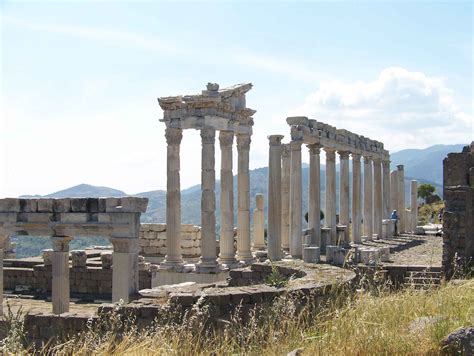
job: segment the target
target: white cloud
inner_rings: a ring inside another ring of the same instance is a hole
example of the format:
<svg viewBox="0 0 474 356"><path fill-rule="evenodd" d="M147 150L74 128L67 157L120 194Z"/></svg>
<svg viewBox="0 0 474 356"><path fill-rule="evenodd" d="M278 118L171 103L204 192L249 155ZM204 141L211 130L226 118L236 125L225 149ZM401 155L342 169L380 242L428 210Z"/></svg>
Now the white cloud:
<svg viewBox="0 0 474 356"><path fill-rule="evenodd" d="M303 105L291 111L288 115L304 115L372 138L384 142L387 148L394 151L411 147L425 147L433 144L444 143L467 143L473 139L473 114L463 112L456 107L452 91L446 87L441 78L432 77L420 72L414 72L398 67L390 67L381 71L380 75L373 81L360 81L353 83L346 83L339 81L322 82L319 89L307 97Z"/></svg>

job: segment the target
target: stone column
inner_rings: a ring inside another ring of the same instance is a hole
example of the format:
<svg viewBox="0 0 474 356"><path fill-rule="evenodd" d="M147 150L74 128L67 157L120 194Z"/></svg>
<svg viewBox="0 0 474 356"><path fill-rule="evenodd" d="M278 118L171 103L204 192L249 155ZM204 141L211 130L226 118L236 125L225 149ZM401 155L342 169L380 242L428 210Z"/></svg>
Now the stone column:
<svg viewBox="0 0 474 356"><path fill-rule="evenodd" d="M53 236L51 238L53 250L52 259L52 312L57 315L68 312L69 310L70 299L69 264L69 243L73 238L66 236Z"/></svg>
<svg viewBox="0 0 474 356"><path fill-rule="evenodd" d="M237 246L237 253L236 257L238 261L242 261L246 263L252 260L250 236L250 188L249 165L249 153L251 140L250 135L244 134L238 134L237 137L238 161L238 197Z"/></svg>
<svg viewBox="0 0 474 356"><path fill-rule="evenodd" d="M349 183L349 152L338 152L340 159L340 187L339 192L340 196L339 205L339 221L341 225L349 226L349 202L350 198Z"/></svg>
<svg viewBox="0 0 474 356"><path fill-rule="evenodd" d="M399 218L399 232L405 232L407 227L406 225L405 210L405 195L404 172L404 166L402 165L397 165L397 169L398 173L397 172L398 182L398 210L397 210Z"/></svg>
<svg viewBox="0 0 474 356"><path fill-rule="evenodd" d="M283 250L289 251L290 245L289 246L290 226L290 213L289 215L290 207L290 168L291 164L290 151L290 144L282 144L282 181L281 186L282 208L281 232L282 246Z"/></svg>
<svg viewBox="0 0 474 356"><path fill-rule="evenodd" d="M139 286L138 257L138 234L135 238L131 237L112 237L110 240L113 246L112 267L113 271L112 280L112 302L117 302L121 300L125 302L129 302L131 296L138 292Z"/></svg>
<svg viewBox="0 0 474 356"><path fill-rule="evenodd" d="M235 262L234 233L234 203L233 180L233 171L232 173L233 163L232 148L234 137L233 132L227 131L220 131L219 137L221 152L221 161L220 184L221 194L220 198L221 218L220 247L219 262L226 264L231 264Z"/></svg>
<svg viewBox="0 0 474 356"><path fill-rule="evenodd" d="M388 160L383 160L382 163L382 172L383 178L382 183L383 199L382 220L387 219L389 219L391 213L390 208L390 196L391 192L390 183L390 161Z"/></svg>
<svg viewBox="0 0 474 356"><path fill-rule="evenodd" d="M418 188L416 180L412 180L411 183L411 231L415 231L417 226L418 220L418 211L417 192L417 188Z"/></svg>
<svg viewBox="0 0 474 356"><path fill-rule="evenodd" d="M177 128L167 128L165 133L167 144L167 183L166 216L166 243L167 253L163 262L163 266L171 266L183 264L181 249L181 202L180 179L180 145L182 138L182 130Z"/></svg>
<svg viewBox="0 0 474 356"><path fill-rule="evenodd" d="M294 258L302 258L302 170L301 149L302 141L293 141L290 143L291 157L290 188L290 255Z"/></svg>
<svg viewBox="0 0 474 356"><path fill-rule="evenodd" d="M352 241L355 243L361 243L361 179L361 161L360 163L361 156L360 154L352 153L352 163L353 167L352 172Z"/></svg>
<svg viewBox="0 0 474 356"><path fill-rule="evenodd" d="M264 232L265 234L265 227L264 204L264 194L256 194L255 198L256 208L254 209L253 220L253 248L256 250L264 250L266 246L265 245Z"/></svg>
<svg viewBox="0 0 474 356"><path fill-rule="evenodd" d="M393 170L390 174L390 212L391 214L393 210L398 210L398 172L397 170Z"/></svg>
<svg viewBox="0 0 474 356"><path fill-rule="evenodd" d="M317 144L308 145L310 158L309 177L309 190L308 209L308 228L312 230L312 245L319 247L321 247L321 222L320 213L321 209L320 194L320 150L321 146Z"/></svg>
<svg viewBox="0 0 474 356"><path fill-rule="evenodd" d="M217 266L216 251L216 242L215 193L215 130L208 128L201 129L202 151L202 156L201 163L202 167L201 176L201 234L201 257L198 265L202 268L213 268Z"/></svg>
<svg viewBox="0 0 474 356"><path fill-rule="evenodd" d="M281 152L282 154L281 141L284 136L282 135L273 135L268 136L269 142L269 162L268 185L268 234L267 238L268 250L268 258L272 261L276 261L281 260L281 215L282 211L281 198Z"/></svg>
<svg viewBox="0 0 474 356"><path fill-rule="evenodd" d="M373 202L374 206L373 211L373 217L374 221L373 224L374 228L374 232L377 236L377 238L382 238L382 221L383 207L382 184L382 173L381 158L374 158L373 162L374 180L374 197Z"/></svg>
<svg viewBox="0 0 474 356"><path fill-rule="evenodd" d="M3 280L4 280L3 273L4 275L3 266L4 255L5 245L10 237L7 236L0 236L0 318L3 317L3 297L4 287Z"/></svg>
<svg viewBox="0 0 474 356"><path fill-rule="evenodd" d="M373 236L373 198L372 165L372 161L370 157L364 155L364 225L364 234L368 240L372 240Z"/></svg>
<svg viewBox="0 0 474 356"><path fill-rule="evenodd" d="M330 234L330 245L336 245L337 243L336 211L336 184L335 161L335 148L324 148L326 155L326 197L325 226L331 229Z"/></svg>

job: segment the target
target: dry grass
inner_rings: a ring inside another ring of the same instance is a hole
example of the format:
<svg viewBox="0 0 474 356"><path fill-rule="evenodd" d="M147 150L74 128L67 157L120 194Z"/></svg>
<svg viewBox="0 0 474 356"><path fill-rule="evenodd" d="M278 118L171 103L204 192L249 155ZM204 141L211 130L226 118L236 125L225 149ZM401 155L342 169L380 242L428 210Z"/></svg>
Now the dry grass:
<svg viewBox="0 0 474 356"><path fill-rule="evenodd" d="M114 314L107 320L106 331L99 332L93 328L78 337L60 345L52 346L42 352L84 355L98 354L102 355L117 354L137 355L254 354L279 355L301 347L306 355L396 354L439 354L440 340L455 328L474 324L474 279L461 283L444 285L440 288L422 292L409 289L393 293L383 290L359 291L355 296L341 293L335 295L315 312L307 308L296 314L298 299L281 298L263 313L250 315L250 322L244 326L237 317L222 323L217 332L207 327L204 321L208 312L205 307L196 309L187 317L185 322L175 323L171 322L140 332L131 326L123 333L117 332L124 326Z"/></svg>
<svg viewBox="0 0 474 356"><path fill-rule="evenodd" d="M440 223L438 218L438 214L441 209L444 208L444 203L443 201L439 201L432 204L426 204L422 206L421 205L419 209L418 218L419 224L424 225L429 223L431 214L433 211L435 214L433 222L434 223Z"/></svg>

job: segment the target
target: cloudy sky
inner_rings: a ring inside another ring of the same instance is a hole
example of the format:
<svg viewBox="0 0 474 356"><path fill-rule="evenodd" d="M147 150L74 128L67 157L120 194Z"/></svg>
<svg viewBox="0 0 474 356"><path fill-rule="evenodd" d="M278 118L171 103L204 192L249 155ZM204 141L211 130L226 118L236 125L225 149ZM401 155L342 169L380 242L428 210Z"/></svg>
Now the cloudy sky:
<svg viewBox="0 0 474 356"><path fill-rule="evenodd" d="M16 196L22 194L45 194L82 183L112 187L132 193L166 188L166 149L163 124L158 121L162 114L155 98L162 96L199 93L210 80L224 87L243 82L253 82L254 88L247 94L247 106L257 110L251 152L251 169L267 165L268 134L290 134L284 118L289 115L303 115L382 141L391 152L407 148L422 148L435 144L467 143L473 140L473 6L471 1L451 1L447 3L422 1L318 2L234 1L172 2L4 1L0 2L1 55L0 175L0 196ZM197 131L186 131L182 143L182 188L198 184L200 179L200 139Z"/></svg>

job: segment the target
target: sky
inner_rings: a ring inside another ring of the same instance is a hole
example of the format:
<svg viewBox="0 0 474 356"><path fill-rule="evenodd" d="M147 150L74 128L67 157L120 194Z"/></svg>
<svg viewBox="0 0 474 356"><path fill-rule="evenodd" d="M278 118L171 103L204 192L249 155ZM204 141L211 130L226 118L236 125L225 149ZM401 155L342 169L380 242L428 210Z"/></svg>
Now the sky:
<svg viewBox="0 0 474 356"><path fill-rule="evenodd" d="M0 197L13 197L24 194L46 194L83 183L116 188L130 194L166 188L166 144L157 97L200 93L209 81L224 87L251 81L255 87L247 94L247 106L256 110L250 157L250 169L268 165L268 134L283 134L288 143L290 130L284 119L291 115L305 116L381 141L390 152L411 148L423 148L436 144L470 143L474 139L473 114L473 6L471 1L430 2L426 1L344 1L332 2L310 1L191 1L31 1L0 1ZM200 183L200 136L196 130L185 130L181 147L181 187L185 188ZM216 141L216 173L219 169L220 152Z"/></svg>

